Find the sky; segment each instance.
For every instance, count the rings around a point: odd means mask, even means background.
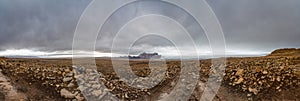
[[[112,54],[137,54],[141,52],[157,52],[166,56],[175,56],[179,54],[177,49],[180,48],[184,56],[194,56],[196,52],[200,55],[208,55],[211,53],[209,43],[203,30],[191,15],[186,12],[182,9],[176,6],[158,1],[145,1],[147,2],[135,3],[126,5],[113,13],[103,26],[97,38],[96,48],[95,52],[100,56],[109,56]],[[72,47],[74,32],[81,15],[90,2],[89,0],[0,0],[0,55],[44,55],[51,56],[57,54],[64,56],[70,54]],[[300,0],[206,0],[216,15],[222,27],[226,42],[226,53],[229,55],[257,55],[266,54],[278,48],[300,48]],[[154,27],[161,28],[159,31],[170,37],[166,38],[155,34],[137,38],[138,35]],[[165,19],[158,15],[167,16],[181,24],[189,33],[190,37],[185,37],[179,27],[171,20]],[[196,44],[197,50],[193,50],[194,45],[191,44],[191,40]],[[144,15],[152,13],[157,15],[139,17]],[[121,30],[121,35],[116,33]],[[129,24],[125,27],[123,25],[127,23]],[[140,17],[140,19],[131,20]],[[130,23],[127,21],[133,21]],[[134,41],[134,44],[130,43]]]

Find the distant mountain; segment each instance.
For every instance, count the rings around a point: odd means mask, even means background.
[[[142,53],[137,56],[130,56],[130,55],[127,57],[124,58],[135,59],[152,59],[150,58],[160,59],[161,57],[162,56],[157,53],[148,53],[144,52]]]

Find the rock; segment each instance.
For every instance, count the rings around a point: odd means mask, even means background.
[[[70,77],[65,77],[64,79],[63,77],[63,82],[67,82],[72,80],[74,78]]]
[[[67,73],[66,76],[68,77],[72,77],[74,75],[73,72],[69,72],[71,73]]]
[[[70,83],[66,86],[69,88],[74,87],[76,85],[74,83]]]
[[[53,77],[46,77],[50,80],[55,80],[57,78]]]
[[[72,71],[68,68],[67,68],[63,71],[67,72],[71,72]]]
[[[236,82],[233,83],[235,84],[239,84],[243,82],[245,80],[243,78],[239,78]]]
[[[261,71],[261,68],[256,68],[255,71],[257,73]]]
[[[61,86],[62,85],[57,84],[55,85],[57,88]]]
[[[61,89],[60,94],[62,97],[67,98],[71,98],[69,99],[76,98],[74,97],[78,94],[74,94],[69,91],[68,90],[64,88],[65,89]]]
[[[82,85],[81,85],[76,89],[82,90],[80,91],[84,91],[88,88]]]
[[[257,95],[258,94],[258,90],[255,88],[248,87],[250,88],[248,88],[249,92],[255,93],[253,94]]]
[[[102,91],[100,90],[95,90],[91,93],[95,96],[100,96],[102,93]]]
[[[244,73],[244,69],[238,69],[236,73],[235,74],[236,76],[240,76]]]
[[[251,97],[253,95],[250,93],[246,95],[248,96],[246,97]]]
[[[268,75],[268,73],[265,69],[262,73],[266,75],[267,73]]]
[[[276,79],[278,82],[282,80],[280,78],[279,75]]]
[[[128,93],[125,93],[124,97],[127,98],[129,98]]]
[[[81,94],[78,94],[74,97],[79,101],[84,101],[84,97],[81,96]]]
[[[100,89],[101,87],[101,85],[99,84],[94,84],[96,85],[92,85],[92,88],[96,89]]]

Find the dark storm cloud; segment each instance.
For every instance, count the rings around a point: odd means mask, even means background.
[[[47,51],[71,49],[71,45],[74,31],[77,22],[83,10],[89,2],[84,0],[36,0],[1,0],[0,3],[0,50],[9,49],[15,49],[30,48],[40,50],[47,50]]]
[[[208,42],[203,31],[201,27],[194,18],[182,9],[174,5],[158,1],[149,1],[137,2],[129,4],[120,8],[118,11],[114,12],[103,26],[99,34],[99,37],[97,41],[97,50],[103,51],[106,47],[109,53],[112,43],[118,43],[113,46],[117,47],[115,52],[125,53],[131,48],[127,45],[130,41],[138,39],[137,34],[147,34],[154,33],[160,35],[168,35],[172,37],[164,38],[156,38],[149,36],[137,42],[135,42],[131,49],[134,53],[142,52],[147,51],[154,47],[162,47],[175,46],[172,42],[176,42],[180,41],[180,44],[176,44],[176,48],[177,47],[193,47],[193,44],[190,44],[188,40],[194,40],[201,45],[208,45],[207,42]],[[168,19],[172,19],[181,24],[191,34],[191,38],[184,37],[181,35],[187,35],[187,33],[179,33],[179,28],[172,25],[174,21],[167,21]],[[129,27],[128,33],[118,34],[118,31],[121,30],[125,26],[129,26]],[[158,29],[155,30],[151,29],[151,25],[155,25]],[[144,16],[150,14],[155,17],[150,18],[149,16]],[[167,28],[171,26],[174,26],[168,30]],[[170,17],[168,18],[161,17],[163,16]],[[133,27],[129,25],[133,23]],[[156,16],[161,14],[162,16]],[[159,35],[155,37],[160,37]],[[114,37],[116,39],[113,41]],[[163,19],[165,20],[158,20]],[[166,33],[159,33],[164,32]]]
[[[251,50],[270,51],[277,48],[288,47],[300,47],[300,0],[207,0],[207,1],[215,12],[223,28],[228,49],[239,50]],[[72,47],[73,36],[75,28],[81,14],[90,1],[86,0],[4,0],[0,0],[0,50],[11,49],[32,49],[52,51],[63,50],[70,50]],[[103,33],[100,33],[101,37],[98,37],[97,50],[108,52],[110,51],[111,43],[113,36],[110,32],[113,32],[115,27],[121,27],[119,24],[126,19],[133,17],[132,14],[142,15],[142,13],[156,11],[156,13],[162,14],[173,17],[173,19],[176,19],[194,33],[192,36],[200,47],[209,45],[201,29],[195,27],[196,23],[186,14],[176,12],[172,7],[164,6],[154,8],[150,5],[138,6],[130,8],[113,17],[115,17],[108,27],[105,27]],[[147,39],[140,41],[139,45],[167,47],[173,45],[162,39]],[[189,47],[190,44],[185,44],[185,38],[173,36],[173,41],[182,41],[182,47]],[[134,35],[128,34],[126,38],[119,40],[125,42],[135,36]],[[143,29],[136,25],[136,29]],[[145,12],[145,7],[148,8]],[[165,25],[160,26],[164,27]]]
[[[243,49],[254,50],[258,50],[271,51],[276,48],[293,47],[300,47],[300,13],[300,0],[207,0],[212,7],[219,19],[222,25],[227,43],[228,48],[233,48],[243,50]]]

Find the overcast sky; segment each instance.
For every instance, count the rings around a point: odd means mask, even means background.
[[[269,52],[277,48],[300,47],[300,0],[207,0],[217,16],[222,26],[224,32],[228,53],[233,54],[264,54],[261,52]],[[57,51],[64,52],[72,50],[73,37],[76,25],[82,13],[90,2],[89,0],[4,0],[0,0],[0,50],[3,54],[9,50],[31,50],[43,52],[53,52]],[[110,52],[113,38],[116,38],[115,33],[126,23],[133,18],[148,14],[157,14],[167,16],[175,20],[187,29],[190,33],[193,39],[199,48],[200,53],[206,54],[209,49],[209,44],[203,31],[191,16],[181,9],[173,5],[162,3],[158,6],[156,2],[148,2],[150,3],[130,4],[117,11],[107,20],[99,34],[96,46],[96,51],[103,52]],[[184,52],[188,54],[193,46],[186,41],[191,39],[183,37],[177,27],[169,20],[160,21],[160,17],[156,16],[152,17],[145,17],[127,25],[129,30],[124,30],[125,34],[121,34],[114,44],[116,44],[116,52],[128,52],[127,43],[135,39],[136,34],[151,28],[144,23],[155,23],[159,27],[166,30],[160,32],[168,32],[173,35],[171,41],[162,37],[156,36],[149,36],[141,38],[135,42],[131,49],[131,53],[135,54],[144,51],[157,51],[166,54],[171,53],[167,51],[175,50],[173,41],[182,41],[181,45],[176,43],[176,47],[184,47]]]

